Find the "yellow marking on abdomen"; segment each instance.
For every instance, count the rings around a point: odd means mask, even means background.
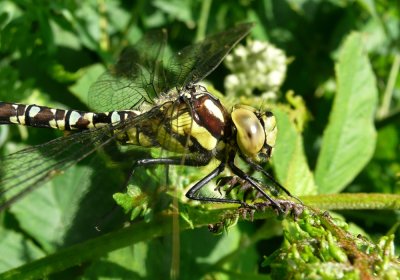
[[[83,119],[87,120],[89,123],[88,128],[90,129],[95,128],[94,122],[93,121],[94,113],[88,112],[89,113],[85,113],[83,116]]]
[[[57,125],[56,119],[55,118],[57,110],[55,109],[50,109],[50,110],[54,117],[53,119],[49,121],[49,124],[51,128],[58,128]]]

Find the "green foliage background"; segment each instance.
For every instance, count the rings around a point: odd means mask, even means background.
[[[399,201],[360,200],[355,196],[350,202],[322,194],[353,193],[372,193],[399,194],[400,154],[400,80],[399,76],[400,8],[398,1],[287,0],[263,1],[190,1],[50,1],[0,1],[0,100],[5,101],[88,110],[86,95],[90,85],[110,65],[114,63],[120,51],[150,29],[167,28],[170,48],[175,51],[213,33],[224,30],[238,23],[251,21],[257,23],[249,37],[260,40],[267,40],[285,51],[292,60],[278,102],[273,108],[277,116],[280,133],[273,161],[276,177],[295,194],[304,198],[304,203],[325,209],[339,209],[349,223],[373,240],[389,232],[394,233],[399,223]],[[117,231],[130,217],[113,208],[112,194],[119,192],[124,172],[104,160],[88,159],[72,168],[22,200],[1,216],[0,241],[0,271],[6,271],[42,257],[56,253],[81,243],[59,261],[49,260],[43,263],[39,275],[57,272],[54,278],[96,278],[167,279],[178,266],[181,279],[256,279],[270,275],[270,268],[261,267],[263,258],[280,248],[283,240],[281,223],[272,217],[253,222],[242,221],[220,236],[212,236],[204,225],[220,220],[217,204],[193,210],[189,203],[183,205],[180,230],[172,233],[172,218],[157,210],[170,209],[147,200],[148,210],[130,227],[131,231]],[[0,152],[2,156],[27,146],[46,142],[61,133],[36,129],[0,126]],[[137,180],[137,186],[146,185],[149,193],[156,193],[162,183],[156,179],[162,170],[145,170]],[[227,72],[222,65],[206,79],[223,93],[223,80]],[[185,186],[201,175],[185,169],[176,184]],[[173,233],[180,236],[180,257],[173,256]],[[66,263],[83,255],[85,262],[72,267]],[[111,234],[99,244],[94,242],[106,233]],[[292,98],[286,93],[292,90],[297,98]],[[180,265],[170,264],[180,258]],[[27,269],[25,277],[33,274]]]

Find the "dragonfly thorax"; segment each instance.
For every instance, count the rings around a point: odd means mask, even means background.
[[[213,97],[203,86],[197,85],[191,85],[185,87],[178,92],[178,98],[175,92],[165,94],[162,98],[162,102],[157,101],[162,104],[151,109],[154,113],[147,114],[150,118],[140,122],[140,126],[134,127],[128,131],[129,144],[134,144],[144,146],[159,146],[167,150],[178,153],[184,153],[205,152],[211,154],[216,154],[218,142],[227,134],[227,122],[229,115],[224,107],[217,98]]]

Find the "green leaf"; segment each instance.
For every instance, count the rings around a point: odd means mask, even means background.
[[[23,237],[22,235],[10,230],[6,230],[0,227],[0,238],[1,236],[0,249],[1,252],[0,257],[0,273],[14,267],[16,267],[25,263],[44,256],[44,253],[31,241]]]
[[[18,221],[21,228],[47,252],[53,252],[57,249],[90,238],[99,234],[95,228],[100,225],[104,232],[104,217],[113,210],[114,204],[112,198],[112,194],[115,190],[115,186],[120,186],[121,175],[119,171],[106,165],[102,158],[97,155],[93,156],[69,168],[62,174],[57,176],[47,183],[25,197],[12,206],[10,210]],[[113,221],[118,222],[117,216],[113,212]]]
[[[337,81],[338,87],[328,125],[324,132],[321,150],[318,158],[315,176],[316,182],[321,193],[334,193],[343,190],[348,183],[352,181],[371,158],[374,152],[376,140],[376,132],[373,121],[377,103],[377,95],[376,82],[367,55],[363,51],[362,44],[363,46],[362,37],[357,33],[352,33],[346,40],[341,51],[336,68]]]
[[[111,252],[97,261],[93,262],[91,266],[86,270],[84,279],[105,279],[116,278],[135,279],[135,276],[143,278],[147,276],[146,258],[148,253],[149,247],[147,242],[139,242],[139,243],[123,248]]]
[[[95,64],[93,65],[85,68],[81,70],[83,73],[76,83],[69,88],[70,90],[74,95],[80,99],[80,101],[89,106],[88,101],[88,92],[90,87],[105,70],[104,66],[100,64]]]
[[[54,21],[51,21],[50,23],[52,31],[53,31],[54,35],[54,39],[55,43],[57,46],[61,46],[75,50],[79,50],[82,48],[81,43],[78,37],[70,30],[68,30],[59,25]]]
[[[278,124],[278,135],[277,142],[273,156],[275,171],[278,178],[281,183],[296,196],[316,193],[316,187],[314,181],[313,175],[310,170],[305,155],[303,145],[303,139],[300,133],[296,129],[294,125],[290,120],[287,114],[281,110],[277,109],[273,111],[277,118]]]
[[[71,25],[74,26],[77,35],[82,45],[92,50],[98,50],[101,39],[101,30],[99,22],[102,18],[102,15],[98,13],[98,8],[94,3],[90,3],[94,5],[79,5],[77,11],[66,11],[66,16],[69,20]]]
[[[185,23],[189,26],[193,26],[194,24],[194,20],[192,15],[191,8],[192,3],[189,1],[175,1],[177,0],[172,1],[158,0],[153,2],[153,5],[160,10],[164,11],[164,12],[173,17],[175,17],[179,20]]]
[[[90,185],[88,180],[84,178],[90,175],[88,168],[77,166],[72,166],[66,173],[55,178],[54,179],[30,194],[14,205],[11,210],[19,222],[22,228],[28,233],[48,252],[54,251],[62,243],[64,236],[68,231],[79,207],[79,203]]]
[[[357,0],[357,1],[359,4],[361,6],[367,11],[372,15],[370,16],[377,16],[376,6],[375,5],[375,1],[371,0]]]

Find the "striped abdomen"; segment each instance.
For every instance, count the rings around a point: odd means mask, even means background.
[[[225,109],[220,102],[208,93],[204,87],[196,85],[181,92],[178,99],[166,101],[162,105],[157,105],[142,113],[138,111],[129,110],[123,111],[115,111],[103,113],[96,113],[73,110],[54,109],[42,106],[0,102],[0,124],[16,124],[35,127],[51,128],[61,130],[84,130],[102,127],[109,124],[125,123],[123,125],[113,128],[112,133],[120,143],[136,145],[144,147],[161,147],[167,150],[179,153],[196,152],[202,151],[210,153],[216,153],[217,146],[221,139],[230,134],[227,130],[226,121],[229,117]],[[132,121],[123,122],[128,119]],[[139,114],[140,118],[136,119]]]
[[[132,111],[117,111],[102,113],[96,113],[73,110],[54,109],[48,107],[33,105],[27,105],[12,103],[0,102],[0,124],[16,124],[35,127],[50,128],[61,130],[85,130],[100,127],[111,123],[116,124],[129,118],[138,115],[140,112]]]

